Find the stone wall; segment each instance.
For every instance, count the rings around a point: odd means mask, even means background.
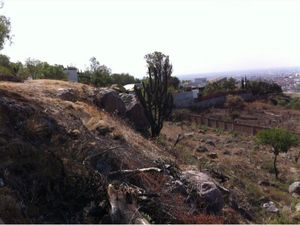
[[[198,101],[195,99],[193,99],[193,95],[192,91],[188,92],[183,92],[177,93],[174,97],[174,102],[175,108],[189,108],[206,109],[212,107],[218,107],[223,106],[226,100],[226,95],[219,96]],[[246,101],[250,101],[254,99],[254,96],[250,93],[243,93],[239,94],[236,94],[245,100]]]
[[[265,129],[269,129],[269,127],[256,126],[244,124],[240,124],[232,122],[221,120],[216,119],[202,116],[200,115],[186,114],[182,117],[192,122],[214,128],[219,128],[226,131],[231,131],[236,132],[240,134],[247,135],[255,135],[260,131]]]

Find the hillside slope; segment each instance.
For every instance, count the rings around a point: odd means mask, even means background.
[[[115,217],[123,223],[133,223],[132,219],[123,221],[126,217],[113,214],[115,202],[121,210],[120,214],[132,210],[134,217],[139,210],[141,216],[151,222],[160,223],[168,223],[172,222],[183,223],[218,223],[223,221],[222,216],[209,216],[197,211],[191,214],[191,205],[186,199],[187,193],[174,186],[180,173],[171,155],[151,141],[144,138],[128,126],[121,117],[108,114],[95,105],[95,95],[96,89],[86,85],[57,81],[38,80],[22,83],[0,82],[0,176],[1,180],[0,195],[0,218],[6,223],[84,223],[115,222]],[[155,167],[152,172],[127,171],[132,170]],[[115,198],[124,188],[126,192],[123,198]],[[72,96],[63,95],[64,91],[72,89]],[[109,183],[118,189],[116,194],[111,187],[108,192]],[[129,202],[128,195],[132,198]]]

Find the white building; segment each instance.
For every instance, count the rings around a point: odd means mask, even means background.
[[[67,74],[68,81],[78,82],[78,72],[77,68],[73,67],[66,67],[68,68],[63,71]]]

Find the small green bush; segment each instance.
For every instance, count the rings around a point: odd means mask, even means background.
[[[278,128],[273,128],[271,129],[263,130],[258,133],[256,137],[257,137],[257,142],[260,144],[267,145],[271,146],[275,157],[273,162],[275,174],[276,178],[278,178],[278,174],[279,172],[276,166],[277,158],[278,154],[281,153],[286,153],[291,147],[296,146],[299,144],[299,140],[297,136],[290,132],[284,129]]]

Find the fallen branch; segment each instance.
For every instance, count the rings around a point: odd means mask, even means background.
[[[161,172],[162,170],[156,167],[151,167],[147,168],[138,169],[130,170],[122,170],[114,171],[108,174],[108,177],[118,176],[127,175],[136,174],[144,172]]]
[[[195,134],[192,132],[188,133],[182,134],[178,134],[175,142],[173,146],[174,149],[178,143],[186,137],[192,136]]]

